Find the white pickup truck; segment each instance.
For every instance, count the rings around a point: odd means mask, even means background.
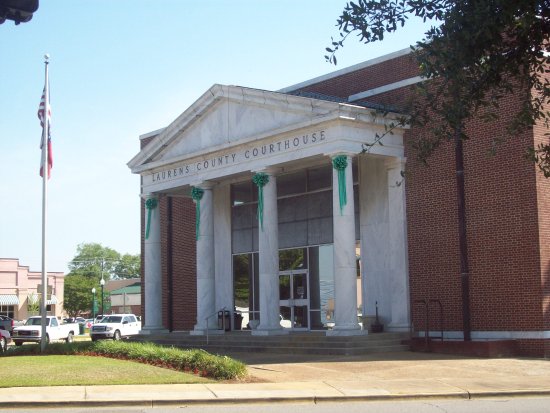
[[[137,335],[141,329],[141,323],[134,314],[118,314],[114,315],[108,315],[102,318],[99,322],[92,325],[90,332],[91,340],[95,341],[99,339],[108,339],[119,340],[133,335]]]
[[[57,318],[53,316],[47,316],[46,333],[46,342],[61,340],[65,340],[68,344],[72,342],[75,334],[78,334],[79,330],[79,325],[76,323],[64,324],[60,324]],[[28,319],[24,325],[13,329],[12,339],[16,346],[20,346],[25,342],[41,342],[41,326],[42,318],[39,316],[33,316]]]

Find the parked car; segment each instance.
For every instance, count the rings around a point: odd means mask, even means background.
[[[95,341],[99,339],[110,339],[117,340],[138,334],[141,328],[141,322],[139,322],[134,314],[118,314],[114,315],[108,315],[102,318],[100,322],[93,324],[90,332],[91,340]]]
[[[14,320],[9,317],[4,315],[0,315],[0,329],[7,330],[11,335],[11,333],[13,330],[14,324]]]
[[[23,326],[15,327],[13,331],[12,338],[16,346],[20,346],[25,342],[41,342],[41,330],[42,316],[34,316],[29,318]],[[53,316],[47,316],[46,325],[46,341],[64,340],[68,343],[72,342],[75,334],[79,334],[79,326],[77,323],[65,324],[60,324],[57,318]]]
[[[64,323],[72,323],[85,324],[85,320],[86,321],[83,317],[69,317],[71,318],[66,318],[64,319]]]
[[[8,344],[10,344],[12,340],[11,337],[10,333],[6,330],[4,329],[0,329],[0,353],[5,352],[7,349]]]

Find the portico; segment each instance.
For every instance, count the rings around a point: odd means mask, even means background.
[[[407,331],[410,326],[404,184],[400,177],[404,166],[403,129],[384,137],[384,145],[373,145],[367,153],[362,153],[363,144],[372,143],[396,117],[390,114],[385,116],[365,106],[233,86],[215,85],[166,128],[149,135],[153,139],[128,164],[132,172],[141,175],[141,193],[145,201],[144,281],[145,309],[144,333],[165,329],[163,318],[160,210],[154,202],[159,196],[193,197],[196,207],[196,256],[186,258],[196,260],[196,320],[192,334],[219,333],[216,317],[219,311],[239,312],[248,321],[241,327],[251,329],[253,335],[279,335],[294,330],[325,330],[327,335],[363,335],[357,314],[374,315],[377,302],[381,319],[389,331]]]

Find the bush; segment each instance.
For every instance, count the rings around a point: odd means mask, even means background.
[[[244,377],[247,367],[242,363],[225,356],[213,355],[200,349],[185,350],[174,347],[165,347],[150,343],[143,343],[103,340],[94,342],[52,343],[47,345],[45,351],[41,353],[39,345],[31,345],[21,346],[4,353],[3,356],[31,355],[84,355],[99,356],[136,361],[156,366],[174,369],[180,371],[191,372],[216,379],[232,379]]]

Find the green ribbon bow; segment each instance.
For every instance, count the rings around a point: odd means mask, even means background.
[[[145,205],[146,209],[148,210],[147,221],[145,238],[148,239],[150,230],[151,216],[153,208],[154,210],[158,205],[158,200],[155,198],[150,198],[146,200]]]
[[[257,185],[259,192],[258,203],[258,207],[257,214],[260,225],[263,232],[263,210],[264,206],[263,199],[263,188],[269,181],[269,176],[265,173],[260,172],[254,175],[252,179],[253,183]]]
[[[345,171],[348,165],[347,156],[343,155],[339,155],[333,158],[333,167],[337,170],[338,174],[339,199],[341,216],[343,213],[343,208],[347,203],[347,198],[345,176],[346,178]]]
[[[191,196],[194,201],[196,201],[196,240],[198,241],[199,237],[200,223],[200,202],[203,196],[204,192],[204,190],[198,187],[192,187],[191,192]]]

